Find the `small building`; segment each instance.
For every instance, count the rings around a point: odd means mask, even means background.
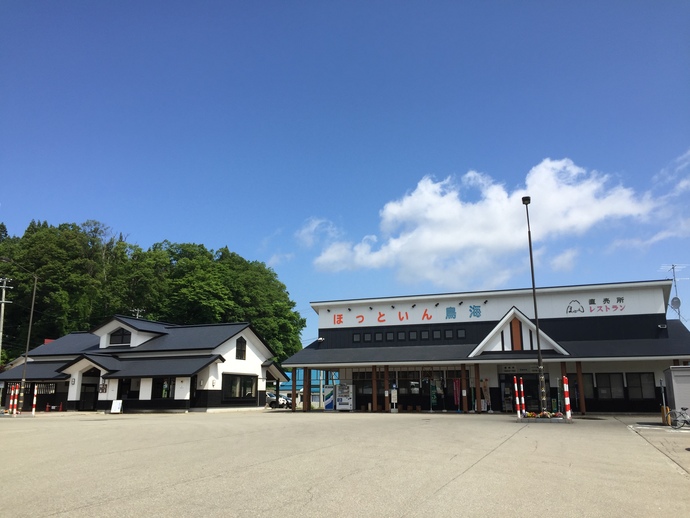
[[[21,358],[11,369],[0,374],[0,381],[4,381],[3,398],[6,409],[9,405],[8,387],[26,379],[23,411],[31,410],[34,388],[37,394],[37,410],[60,408],[67,410],[109,410],[114,400],[121,401],[123,411],[139,411],[186,410],[207,411],[216,409],[246,407],[263,407],[266,400],[266,381],[287,381],[286,373],[271,359],[276,355],[248,323],[196,325],[177,325],[116,315],[110,321],[88,332],[75,332],[31,350],[26,364]]]
[[[674,365],[687,365],[690,360],[690,331],[679,321],[666,318],[672,280],[650,281],[541,288],[536,290],[537,319],[532,289],[508,290],[312,302],[312,307],[319,317],[319,339],[285,361],[282,366],[306,372],[299,378],[311,380],[311,370],[327,370],[354,393],[354,410],[390,411],[392,405],[399,411],[515,411],[514,379],[523,382],[527,411],[539,411],[543,402],[548,411],[564,410],[563,378],[568,377],[571,406],[575,412],[658,412],[662,403],[661,384],[665,370]],[[545,394],[542,398],[538,373],[540,352],[545,380]]]

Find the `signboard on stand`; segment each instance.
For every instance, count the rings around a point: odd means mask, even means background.
[[[111,410],[110,414],[117,413],[122,413],[122,400],[114,400],[112,401]]]

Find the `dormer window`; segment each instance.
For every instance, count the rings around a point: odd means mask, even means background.
[[[236,359],[239,360],[245,360],[246,358],[246,340],[242,337],[241,337],[236,340]]]
[[[110,334],[110,338],[109,345],[130,345],[131,341],[131,332],[130,332],[123,328],[119,328]]]

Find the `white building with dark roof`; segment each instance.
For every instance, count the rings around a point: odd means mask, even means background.
[[[319,317],[319,339],[285,361],[282,366],[305,371],[296,375],[310,381],[312,370],[327,371],[327,377],[352,388],[356,410],[390,411],[395,397],[398,411],[515,411],[514,377],[523,380],[527,411],[539,411],[541,400],[538,381],[538,352],[540,348],[545,376],[547,411],[563,410],[563,376],[568,376],[572,407],[576,412],[657,412],[662,404],[661,381],[667,368],[690,362],[690,331],[678,320],[666,319],[672,280],[650,281],[542,288],[536,289],[539,341],[532,289],[526,289],[312,302],[312,307]]]
[[[30,411],[34,393],[36,389],[38,410],[55,407],[67,410],[109,410],[114,401],[122,401],[123,411],[182,410],[208,410],[244,407],[263,407],[266,399],[266,382],[283,382],[288,379],[280,366],[271,360],[276,355],[248,323],[217,324],[182,326],[116,315],[112,320],[88,332],[72,333],[31,350],[26,365],[21,358],[10,370],[0,374],[0,381],[4,381],[3,400],[7,409],[9,388],[25,379],[24,411]]]

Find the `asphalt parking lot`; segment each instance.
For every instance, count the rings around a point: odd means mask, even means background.
[[[0,418],[2,504],[0,515],[9,517],[70,516],[136,517],[143,516],[307,517],[526,516],[640,516],[685,514],[690,507],[690,429],[675,430],[660,426],[658,416],[588,416],[571,424],[519,422],[511,415],[317,413],[262,410],[211,414],[102,414],[62,413]]]

